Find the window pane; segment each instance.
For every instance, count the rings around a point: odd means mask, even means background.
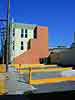
[[[15,33],[15,28],[13,28],[13,32]]]
[[[15,36],[15,33],[13,33],[13,36]]]
[[[21,33],[21,38],[23,38],[23,33]]]
[[[21,38],[23,38],[24,31],[25,30],[21,29]]]
[[[27,44],[27,49],[29,50],[31,47],[31,39],[30,39]]]
[[[13,46],[13,51],[14,49],[14,44]]]
[[[23,42],[22,40],[21,42],[21,50],[23,50],[24,49]]]
[[[14,40],[13,42],[13,51],[14,49]]]
[[[25,33],[27,33],[27,29],[25,29]]]
[[[15,36],[15,28],[13,28],[13,36]]]
[[[21,48],[22,51],[24,49],[22,45]]]
[[[24,31],[25,30],[21,29],[21,33],[24,33]]]
[[[23,41],[21,41],[21,45],[23,45]]]
[[[27,38],[27,34],[25,34],[25,38]]]
[[[34,37],[36,40],[37,36],[37,26],[34,30]]]

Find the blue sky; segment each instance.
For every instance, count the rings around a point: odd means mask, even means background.
[[[73,33],[75,30],[75,0],[11,0],[11,15],[17,23],[18,22],[22,22],[26,23],[35,24],[41,25],[48,26],[49,31],[48,34],[48,46],[51,47],[55,47],[59,45],[63,45],[65,44],[68,48],[73,41]],[[8,0],[0,0],[0,18],[4,16],[4,14],[3,10],[6,11],[6,1]]]

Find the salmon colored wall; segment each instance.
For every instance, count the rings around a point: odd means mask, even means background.
[[[37,26],[37,39],[31,39],[31,49],[30,49],[22,54],[18,56],[14,59],[13,63],[20,64],[38,64],[39,62],[39,58],[47,57],[48,55],[48,28],[47,27]]]

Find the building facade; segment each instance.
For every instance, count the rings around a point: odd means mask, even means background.
[[[14,23],[11,23],[10,38],[10,44],[9,48],[10,56],[10,63],[23,64],[33,64],[40,63],[40,58],[43,57],[48,56],[48,27],[42,26],[33,25],[29,24],[16,23],[12,22]]]

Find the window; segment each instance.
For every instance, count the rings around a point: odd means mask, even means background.
[[[22,28],[21,30],[21,37],[22,39],[24,35],[22,34],[24,34],[24,30]]]
[[[14,49],[14,44],[13,46],[13,51]]]
[[[23,33],[21,33],[21,38],[23,38]]]
[[[24,33],[24,31],[25,30],[21,29],[21,33]]]
[[[43,65],[43,58],[41,58],[39,60],[41,65],[42,63]]]
[[[27,33],[27,29],[25,29],[25,33]]]
[[[28,42],[27,47],[28,51],[31,47],[31,38]]]
[[[37,26],[34,30],[34,39],[38,38],[37,37]]]
[[[14,40],[13,42],[13,51],[14,49]]]
[[[21,50],[23,50],[24,49],[23,42],[22,40],[21,42]]]
[[[23,41],[21,41],[21,45],[23,45]]]
[[[15,36],[15,28],[13,28],[13,36]]]
[[[25,34],[25,38],[27,38],[27,34]]]
[[[15,33],[13,33],[13,38],[15,35]]]
[[[15,28],[13,28],[13,32],[15,32]]]
[[[22,45],[21,48],[22,51],[24,49]]]

